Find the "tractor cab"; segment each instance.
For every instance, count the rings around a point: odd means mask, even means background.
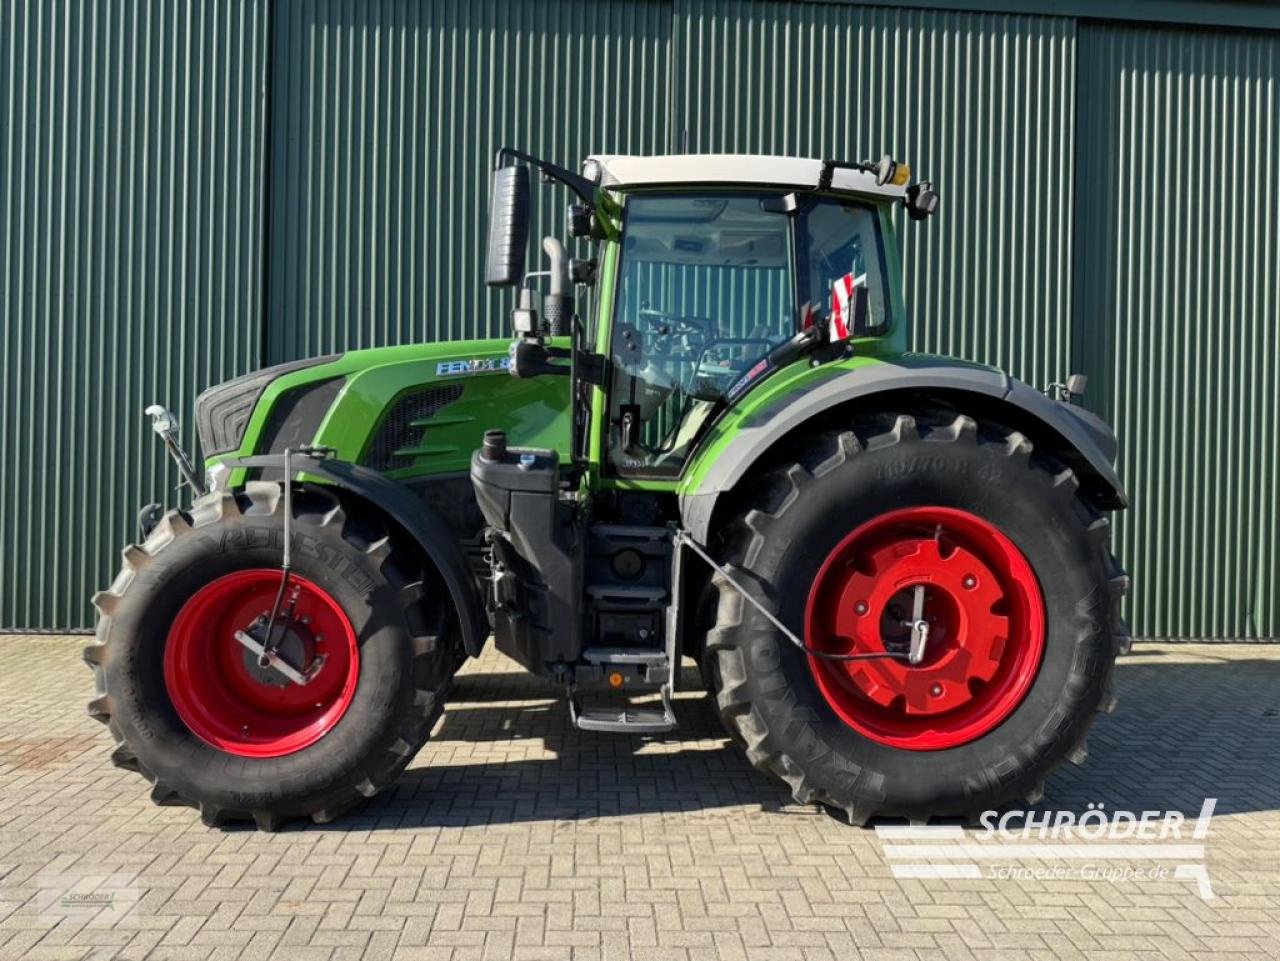
[[[890,159],[860,163],[757,156],[590,157],[580,176],[513,150],[500,150],[494,175],[487,272],[490,285],[518,287],[510,370],[513,377],[568,376],[574,405],[572,456],[564,462],[550,449],[508,449],[505,436],[495,431],[473,458],[472,478],[488,524],[494,562],[491,604],[497,645],[534,670],[550,671],[571,686],[604,678],[614,687],[660,686],[665,701],[674,687],[688,587],[679,578],[678,509],[674,492],[716,423],[772,377],[794,366],[814,368],[852,357],[902,351],[903,309],[891,218],[894,203],[924,217],[937,205],[931,184],[910,184],[910,170]],[[548,269],[526,274],[531,166],[578,194],[568,213],[569,234],[595,246],[590,259],[572,262],[558,238],[542,240]],[[598,729],[669,729],[675,719],[627,712],[594,714],[574,708],[578,725]],[[581,321],[574,287],[595,288],[588,322]],[[547,279],[542,297],[534,284]]]
[[[519,286],[511,371],[518,376],[571,372],[572,364],[555,364],[577,356],[579,376],[600,390],[604,404],[596,423],[582,417],[575,427],[599,433],[599,470],[609,478],[678,479],[712,420],[771,374],[803,357],[817,363],[854,353],[885,354],[904,350],[900,272],[892,237],[891,206],[900,202],[915,219],[927,216],[938,206],[931,183],[911,184],[909,168],[890,159],[858,163],[747,155],[595,156],[586,159],[581,176],[504,147],[494,174],[487,280],[491,286]],[[579,194],[568,210],[569,233],[594,245],[590,259],[570,262],[557,238],[543,239],[549,269],[525,274],[530,170],[522,160]],[[570,284],[596,288],[589,328],[567,318],[577,310]],[[538,319],[536,280],[549,278],[542,319]],[[568,350],[548,346],[547,337],[571,333],[575,343]],[[590,437],[582,436],[577,449],[591,451]]]

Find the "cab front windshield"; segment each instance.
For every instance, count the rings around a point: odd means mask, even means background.
[[[717,413],[768,372],[767,355],[811,323],[828,327],[851,319],[851,292],[865,286],[865,311],[857,315],[857,326],[846,324],[850,337],[883,334],[889,323],[878,215],[873,206],[834,198],[773,193],[636,194],[626,204],[618,294],[611,336],[609,464],[620,476],[669,477],[678,475],[704,430]]]

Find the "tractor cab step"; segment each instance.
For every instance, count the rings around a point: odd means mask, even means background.
[[[627,706],[619,708],[599,708],[585,709],[580,706],[575,692],[570,688],[569,697],[570,714],[575,728],[586,731],[640,735],[664,733],[674,730],[678,723],[672,707],[670,688],[664,684],[661,689],[662,710],[638,709]]]
[[[619,605],[642,608],[658,608],[665,604],[669,591],[664,587],[655,587],[620,585],[606,585],[594,584],[587,587],[588,596],[598,605]]]
[[[666,651],[660,649],[642,648],[599,647],[585,649],[581,656],[583,662],[575,669],[575,684],[587,684],[608,681],[610,687],[616,689],[637,687],[652,690],[670,681],[670,660]]]
[[[582,658],[589,663],[604,665],[634,665],[657,669],[666,669],[668,665],[668,658],[665,650],[610,647],[586,648],[582,653]]]

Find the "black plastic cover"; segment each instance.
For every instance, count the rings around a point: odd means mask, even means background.
[[[489,459],[482,450],[472,454],[471,475],[478,503],[489,526],[490,546],[493,554],[492,587],[489,603],[497,648],[527,667],[545,674],[555,662],[575,663],[582,649],[582,618],[580,610],[583,576],[582,530],[572,505],[560,502],[558,454],[551,450],[510,448],[497,459]]]
[[[195,401],[196,422],[203,456],[210,457],[238,449],[256,404],[267,386],[278,377],[307,368],[333,362],[341,357],[340,353],[281,364],[256,371],[211,387],[200,394]]]
[[[295,449],[311,444],[320,425],[346,380],[342,376],[301,385],[285,392],[273,406],[255,449],[255,453],[281,453],[287,448]]]

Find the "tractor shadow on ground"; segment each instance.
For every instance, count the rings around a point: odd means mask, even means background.
[[[686,666],[676,710],[682,727],[669,735],[648,738],[578,732],[571,727],[565,699],[554,686],[521,672],[462,674],[445,716],[427,747],[394,786],[334,824],[309,829],[369,830],[566,820],[587,821],[642,814],[715,812],[734,807],[812,817],[818,809],[793,804],[785,787],[753,770],[720,725],[712,699],[702,691],[696,671]],[[1065,764],[1049,778],[1046,796],[1036,809],[1083,813],[1090,804],[1104,803],[1106,811],[1179,810],[1194,818],[1206,797],[1217,798],[1218,815],[1280,808],[1280,752],[1274,747],[1280,732],[1280,660],[1205,655],[1195,663],[1154,653],[1144,656],[1139,645],[1136,655],[1118,662],[1115,687],[1121,703],[1114,714],[1101,716],[1089,735],[1090,757],[1082,767]]]

